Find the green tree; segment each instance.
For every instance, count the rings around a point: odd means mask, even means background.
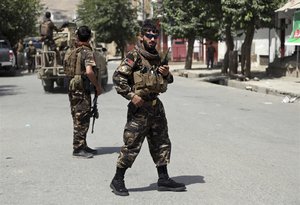
[[[222,19],[221,23],[220,32],[223,33],[223,39],[225,40],[226,46],[226,52],[224,58],[222,70],[222,73],[227,73],[227,71],[229,67],[229,61],[233,59],[229,59],[229,53],[234,50],[234,38],[237,28],[236,22],[234,21],[234,17],[239,15],[239,7],[240,5],[234,0],[222,0],[222,4],[219,8],[222,15]]]
[[[85,24],[89,26],[96,31],[96,41],[101,42],[110,43],[114,41],[120,49],[123,58],[124,57],[124,53],[127,43],[132,42],[136,36],[138,32],[138,25],[137,21],[136,10],[132,8],[131,1],[127,0],[117,0],[113,1],[107,0],[83,0],[78,8],[78,14],[81,21]]]
[[[162,14],[163,18],[161,23],[166,33],[170,35],[174,38],[183,38],[187,39],[188,43],[188,49],[185,64],[185,69],[191,69],[192,65],[192,60],[194,45],[194,40],[202,38],[208,38],[212,40],[216,39],[218,35],[218,27],[219,22],[218,20],[219,16],[217,6],[220,6],[220,0],[163,0],[162,7]]]
[[[223,26],[221,27],[225,29],[227,51],[224,60],[225,60],[223,72],[227,69],[228,65],[228,54],[230,50],[233,50],[233,40],[232,33],[242,32],[245,36],[242,46],[241,51],[241,67],[242,73],[247,77],[251,77],[251,47],[255,31],[256,30],[261,28],[274,27],[274,20],[273,22],[275,11],[283,2],[283,0],[222,0]]]
[[[37,35],[37,30],[36,26],[37,24],[37,20],[40,14],[41,8],[40,0],[1,0],[0,5],[0,33],[6,37],[7,37],[10,42],[14,45],[18,40],[27,36]]]

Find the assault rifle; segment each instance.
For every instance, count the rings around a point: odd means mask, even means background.
[[[95,119],[98,119],[99,118],[99,114],[97,106],[97,99],[98,97],[95,92],[95,95],[93,101],[93,106],[91,112],[92,115],[91,116],[93,119],[92,125],[92,129],[91,133],[95,132],[94,131],[94,127]],[[96,92],[96,88],[95,91]]]
[[[161,61],[160,66],[167,65],[168,65],[168,55],[170,48],[171,47],[169,47],[163,60]],[[168,83],[172,83],[174,79],[173,78],[172,74],[170,78],[168,78]]]
[[[160,66],[167,65],[168,65],[168,55],[170,48],[171,47],[169,47],[163,60],[161,61]]]

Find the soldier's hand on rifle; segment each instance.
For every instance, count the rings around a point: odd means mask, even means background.
[[[167,65],[163,65],[158,68],[159,74],[160,72],[163,76],[167,76],[169,73],[169,66]]]
[[[133,104],[137,107],[141,107],[143,105],[144,101],[140,96],[136,95],[134,95],[134,96],[131,100]]]

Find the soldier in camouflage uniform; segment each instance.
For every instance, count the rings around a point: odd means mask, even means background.
[[[53,37],[53,33],[54,31],[59,32],[64,30],[62,29],[57,28],[53,22],[52,22],[51,18],[51,14],[48,10],[45,14],[45,18],[43,22],[40,26],[41,40],[45,43],[45,47],[44,47],[47,52],[49,49],[54,51],[56,50],[56,46]],[[46,31],[43,31],[43,26],[44,24],[47,28]],[[45,32],[47,33],[44,33]]]
[[[153,160],[156,165],[158,173],[158,191],[182,191],[186,189],[184,184],[176,182],[169,178],[167,170],[167,165],[170,161],[171,143],[168,134],[167,120],[162,102],[159,100],[158,95],[167,90],[167,85],[173,82],[173,77],[169,70],[168,65],[161,65],[161,60],[156,48],[158,35],[158,30],[150,20],[146,20],[143,24],[139,41],[133,50],[128,53],[114,73],[113,80],[117,92],[125,98],[130,101],[128,105],[127,121],[123,135],[124,144],[121,148],[117,163],[116,173],[110,185],[113,191],[116,195],[125,196],[129,195],[128,191],[125,186],[124,177],[126,169],[131,167],[133,163],[140,151],[143,142],[146,136],[149,145],[149,149]]]
[[[91,99],[90,82],[96,88],[95,93],[98,97],[101,93],[102,89],[100,85],[97,80],[96,74],[94,71],[96,64],[94,58],[92,49],[90,46],[89,41],[91,37],[91,30],[86,26],[81,26],[77,32],[77,40],[76,47],[81,48],[80,51],[81,56],[80,59],[80,74],[77,73],[70,81],[69,88],[69,99],[71,108],[71,112],[73,120],[74,131],[73,136],[73,156],[84,158],[92,158],[97,151],[88,147],[86,141],[86,136],[89,128],[91,113]],[[75,66],[77,63],[75,61]]]
[[[24,58],[24,49],[23,40],[21,39],[20,38],[18,42],[15,46],[17,55],[17,65],[18,69],[24,69],[25,65]]]
[[[33,74],[35,71],[35,56],[37,52],[35,46],[34,46],[32,41],[29,41],[28,45],[29,45],[27,49],[28,49],[27,51],[27,55],[26,55],[28,63],[28,73],[30,73],[32,71]]]
[[[60,54],[56,48],[57,44],[56,46],[54,39],[53,38],[53,33],[54,31],[59,32],[63,31],[63,28],[57,28],[51,19],[51,14],[48,10],[45,14],[45,18],[41,25],[40,26],[40,31],[41,39],[44,44],[43,47],[43,51],[47,51],[52,50],[50,51],[55,51],[56,59],[57,63],[61,64]],[[53,57],[54,59],[53,55],[48,53],[45,57],[46,57],[46,65],[48,66],[52,63]]]

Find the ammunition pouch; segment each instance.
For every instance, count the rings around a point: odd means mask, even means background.
[[[162,93],[166,91],[167,89],[167,84],[168,84],[167,80],[163,78],[163,76],[155,71],[151,70],[152,71],[144,73],[140,71],[137,71],[133,73],[134,83],[134,93],[140,96],[145,96],[151,93]]]
[[[69,89],[70,91],[74,91],[78,90],[83,91],[84,89],[84,85],[83,80],[81,75],[75,75],[70,81],[69,85]]]

